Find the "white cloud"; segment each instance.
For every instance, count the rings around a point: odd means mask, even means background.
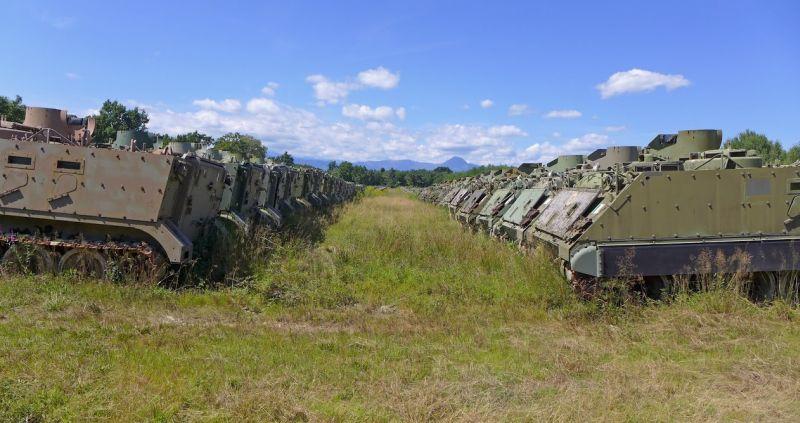
[[[528,135],[524,131],[517,127],[513,125],[501,125],[499,126],[493,126],[488,129],[488,134],[493,137],[498,137],[502,138],[511,137],[519,137]]]
[[[319,74],[307,76],[306,81],[312,84],[316,98],[319,105],[332,104],[336,104],[346,99],[350,91],[358,87],[354,84],[345,82],[335,82],[331,81],[326,77]]]
[[[77,74],[72,72],[67,72],[65,75],[66,78],[70,80],[76,80],[80,78],[81,77]]]
[[[373,108],[359,105],[343,106],[343,114],[353,116],[356,120],[329,121],[308,110],[288,105],[267,97],[255,97],[246,102],[246,106],[231,113],[220,106],[224,101],[197,101],[195,110],[177,111],[162,103],[148,105],[129,100],[126,104],[137,105],[147,110],[150,117],[150,130],[175,135],[197,130],[217,137],[230,131],[250,134],[262,140],[270,151],[287,151],[296,156],[355,161],[382,159],[413,159],[423,161],[440,162],[457,155],[473,163],[516,163],[521,155],[515,144],[528,135],[521,129],[513,125],[484,126],[480,125],[444,124],[417,130],[402,127],[398,124],[406,115],[406,108],[382,106]]]
[[[544,142],[540,143],[535,143],[529,146],[520,153],[519,158],[519,162],[534,162],[547,163],[562,153],[563,149],[560,147],[548,142]]]
[[[615,73],[608,78],[608,80],[596,86],[604,100],[613,96],[627,93],[644,92],[652,91],[659,87],[663,87],[668,91],[689,85],[690,81],[680,74],[664,74],[635,68],[627,71]]]
[[[358,74],[358,82],[364,86],[385,89],[391,89],[396,87],[399,83],[399,73],[393,73],[381,66],[377,68],[363,71]]]
[[[225,99],[219,102],[208,98],[204,99],[192,101],[194,105],[202,109],[219,111],[229,113],[233,113],[239,111],[241,108],[241,104],[238,100],[232,99]]]
[[[279,87],[279,84],[275,82],[269,82],[268,84],[261,89],[261,93],[266,96],[271,97],[275,95],[276,91]]]
[[[627,129],[626,126],[609,126],[605,127],[605,129],[606,132],[618,132],[623,131]]]
[[[252,98],[247,104],[246,108],[248,112],[256,114],[267,113],[275,113],[280,110],[279,106],[271,99],[263,98]]]
[[[423,154],[422,158],[426,160],[440,161],[445,160],[455,155],[461,156],[469,161],[483,164],[492,163],[508,163],[517,161],[517,154],[509,138],[528,136],[525,132],[513,125],[486,127],[476,125],[448,124],[434,129],[428,134],[422,149]]]
[[[262,140],[271,151],[289,151],[296,156],[326,158],[355,161],[379,158],[392,158],[417,157],[417,137],[387,122],[369,122],[363,125],[355,125],[344,122],[325,122],[312,112],[275,102],[281,113],[260,112],[260,108],[254,108],[260,113],[248,113],[226,114],[211,110],[180,112],[165,108],[152,108],[147,110],[151,118],[149,127],[154,131],[174,135],[198,130],[217,137],[228,132],[248,133]],[[252,104],[270,104],[259,101]]]
[[[563,149],[569,154],[575,154],[588,153],[598,148],[604,147],[609,145],[610,141],[607,135],[593,133],[589,133],[579,137],[570,139],[568,142],[563,145]]]
[[[540,162],[545,163],[550,161],[560,155],[567,154],[587,154],[599,148],[605,147],[611,144],[611,141],[607,135],[593,133],[589,133],[579,137],[573,138],[562,144],[556,144],[549,142],[541,142],[532,144],[521,152],[518,157],[518,162]]]
[[[494,102],[490,99],[485,99],[480,102],[480,106],[485,109],[491,108],[494,104]]]
[[[532,112],[527,104],[512,104],[508,110],[508,116],[519,116],[531,113]]]
[[[569,119],[578,118],[582,116],[582,112],[575,110],[554,110],[547,113],[544,117],[549,119],[554,118],[560,118]]]
[[[345,101],[351,91],[370,88],[390,89],[396,87],[399,83],[399,73],[394,73],[383,67],[374,68],[363,71],[358,74],[356,82],[347,81],[343,82],[332,81],[324,75],[318,74],[307,76],[306,81],[312,85],[319,106],[323,106],[329,104],[337,104]]]
[[[390,120],[396,117],[400,120],[405,120],[405,108],[400,107],[396,109],[388,106],[380,106],[373,108],[366,105],[353,104],[349,104],[342,107],[342,116],[363,120],[382,121]]]
[[[552,135],[552,137],[557,138],[561,137],[561,133],[559,132],[554,132],[550,135]]]

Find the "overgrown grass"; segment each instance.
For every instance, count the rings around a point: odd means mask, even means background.
[[[0,421],[111,420],[201,421],[404,420],[796,420],[800,414],[800,333],[797,310],[782,303],[762,308],[727,290],[679,296],[671,302],[598,313],[595,304],[578,301],[541,251],[528,258],[514,248],[462,230],[444,211],[395,192],[375,192],[347,207],[318,244],[284,243],[248,286],[218,290],[175,290],[53,278],[16,278],[0,282]]]

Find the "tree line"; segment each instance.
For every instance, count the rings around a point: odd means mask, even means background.
[[[795,145],[786,150],[778,140],[770,140],[766,135],[757,133],[751,130],[745,130],[736,136],[725,141],[724,147],[728,148],[754,150],[764,159],[765,164],[791,164],[800,161],[800,145]]]
[[[464,177],[477,175],[498,169],[507,169],[509,166],[497,166],[493,165],[481,166],[462,172],[454,172],[447,167],[438,167],[432,170],[425,170],[421,169],[404,171],[393,169],[382,168],[378,170],[369,169],[362,165],[355,165],[348,161],[337,162],[333,161],[328,164],[328,172],[347,181],[365,185],[397,187],[399,186],[426,187],[434,184]]]
[[[468,176],[473,176],[493,170],[507,168],[507,166],[480,166],[465,172],[454,172],[449,168],[441,167],[431,170],[415,170],[403,171],[392,169],[373,170],[347,161],[337,162],[333,161],[328,164],[328,171],[345,180],[365,185],[426,187],[437,183]],[[95,116],[96,127],[93,139],[96,144],[109,144],[113,142],[118,130],[133,130],[146,131],[150,120],[146,111],[138,107],[128,108],[118,101],[106,100]],[[198,143],[204,146],[212,146],[219,150],[235,153],[246,159],[267,158],[267,148],[260,140],[250,135],[236,132],[225,134],[217,138],[197,131],[176,135],[164,134],[154,134],[163,146],[173,141]],[[767,164],[789,164],[800,161],[800,145],[795,145],[787,150],[779,141],[769,139],[766,135],[750,130],[746,130],[725,141],[724,148],[732,148],[754,150],[761,156]],[[23,123],[25,112],[25,106],[21,97],[10,98],[0,95],[0,116],[9,121]],[[274,162],[295,165],[295,161],[291,154],[285,152],[280,155],[270,157]]]

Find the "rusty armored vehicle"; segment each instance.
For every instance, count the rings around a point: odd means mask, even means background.
[[[486,230],[488,221],[495,217],[498,206],[508,199],[506,194],[511,194],[512,188],[519,180],[523,173],[516,169],[497,170],[477,178],[474,186],[463,202],[455,215],[456,219],[463,224],[477,230]]]
[[[496,236],[522,244],[526,241],[524,235],[527,230],[543,208],[549,204],[549,193],[567,187],[588,183],[598,178],[601,173],[597,170],[610,170],[616,166],[628,164],[639,159],[639,148],[627,146],[614,146],[597,150],[587,156],[579,155],[562,155],[547,164],[543,171],[529,173],[528,183],[526,187],[516,192],[513,202],[506,207],[492,228],[491,233]]]
[[[171,155],[111,148],[97,148],[90,142],[95,123],[92,118],[77,118],[62,110],[28,107],[23,124],[0,122],[0,164],[2,171],[0,182],[0,238],[3,265],[25,267],[38,272],[70,269],[102,276],[110,257],[121,254],[130,254],[138,260],[154,260],[177,264],[192,258],[193,244],[218,214],[226,177],[225,168],[220,164],[191,155]]]

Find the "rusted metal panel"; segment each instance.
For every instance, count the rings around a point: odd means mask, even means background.
[[[454,187],[442,198],[442,202],[445,203],[449,203],[456,194],[460,191],[460,187]]]
[[[499,212],[499,209],[504,203],[512,194],[512,190],[508,189],[496,189],[479,213],[480,216],[492,216]]]
[[[462,187],[452,199],[449,204],[454,207],[459,205],[467,195],[470,191],[469,189],[463,188]]]
[[[522,190],[514,203],[510,207],[503,216],[503,220],[518,225],[523,225],[527,223],[526,220],[530,213],[534,208],[542,199],[547,192],[547,188],[532,188]]]
[[[597,197],[600,191],[596,190],[574,189],[564,189],[553,196],[547,207],[542,210],[540,215],[536,222],[536,228],[540,230],[551,234],[563,239],[570,239],[576,234],[573,230],[580,230],[575,225],[584,215]]]
[[[473,210],[485,196],[485,190],[479,189],[469,195],[463,204],[460,210],[464,213],[471,213]]]

